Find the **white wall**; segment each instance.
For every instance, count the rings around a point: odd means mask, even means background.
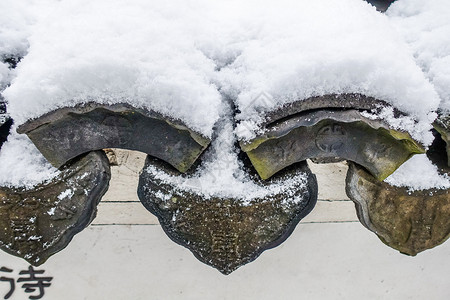
[[[352,203],[344,195],[345,164],[314,166],[314,171],[319,174],[320,200],[314,212],[300,224],[289,239],[279,247],[265,252],[255,261],[226,276],[196,260],[188,250],[174,243],[164,234],[155,217],[151,216],[138,201],[136,195],[137,173],[143,162],[143,156],[120,155],[125,165],[113,168],[113,179],[110,190],[99,207],[99,214],[94,224],[76,236],[69,246],[38,269],[44,269],[46,275],[54,278],[43,299],[67,300],[78,299],[260,299],[450,299],[450,242],[420,254],[414,258],[403,255],[385,246],[375,235],[364,228],[357,220]],[[0,264],[17,272],[28,267],[25,262],[2,252],[0,256]],[[28,299],[17,282],[16,290],[10,299]],[[8,291],[8,283],[0,281],[0,298]]]

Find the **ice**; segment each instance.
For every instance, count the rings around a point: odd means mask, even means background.
[[[429,79],[434,85],[442,100],[440,106],[443,111],[450,114],[450,2],[443,0],[429,0],[425,1],[417,0],[403,0],[394,2],[387,12],[392,22],[402,34],[411,47],[417,62]]]
[[[439,174],[436,166],[432,164],[425,154],[424,154],[414,156],[406,162],[390,176],[384,181],[394,186],[405,187],[412,191],[429,189],[433,188],[442,189],[450,189],[450,177],[446,174]]]

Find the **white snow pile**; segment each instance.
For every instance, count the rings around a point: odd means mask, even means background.
[[[445,112],[450,113],[450,2],[445,0],[401,0],[392,4],[387,13],[392,22],[411,47],[418,64],[426,75],[429,80],[433,83],[442,100],[440,107]]]
[[[201,6],[192,5],[198,1],[133,0],[125,2],[118,0],[77,0],[75,1],[60,1],[53,11],[35,27],[29,40],[30,46],[29,53],[17,69],[18,75],[11,87],[5,91],[11,115],[18,124],[56,108],[92,101],[109,104],[123,102],[128,102],[137,107],[144,107],[155,110],[167,116],[183,120],[194,130],[207,136],[212,135],[212,128],[218,116],[218,107],[222,98],[211,80],[215,65],[197,46],[203,36],[201,32],[202,27],[208,25],[201,22]]]
[[[8,110],[17,125],[57,108],[91,102],[110,104],[123,102],[156,111],[168,117],[181,120],[192,129],[208,137],[218,135],[198,172],[189,178],[175,177],[159,177],[181,187],[199,186],[205,197],[219,196],[252,199],[289,191],[290,187],[298,185],[306,178],[298,176],[283,184],[263,187],[254,183],[242,169],[234,143],[238,139],[251,139],[263,120],[264,113],[288,103],[326,94],[359,93],[386,101],[410,116],[403,119],[394,118],[391,110],[377,115],[397,129],[408,131],[416,139],[428,146],[433,138],[429,130],[439,107],[448,109],[449,55],[448,4],[438,0],[427,1],[401,0],[391,8],[390,17],[379,13],[369,4],[360,0],[248,0],[244,1],[230,0],[129,0],[58,0],[0,0],[0,56],[27,54],[13,72],[0,63],[0,88],[12,83],[2,94],[8,102]],[[53,177],[57,172],[43,158],[26,137],[20,137],[14,133],[2,148],[0,154],[0,185],[29,187]],[[231,99],[239,110],[240,126],[234,131],[231,120],[218,122],[221,115],[228,115],[224,99]],[[402,184],[404,177],[397,174],[393,182]],[[442,184],[430,178],[430,184]],[[220,128],[213,133],[215,124]]]
[[[265,185],[257,184],[243,169],[242,162],[238,160],[238,149],[235,148],[236,137],[233,133],[233,125],[229,118],[225,118],[220,122],[218,132],[217,130],[218,137],[214,139],[211,146],[203,157],[203,163],[194,174],[189,176],[173,176],[153,166],[149,166],[144,170],[160,181],[175,187],[179,191],[186,191],[201,195],[206,199],[213,197],[231,198],[240,200],[242,205],[248,205],[253,199],[264,199],[268,197],[283,194],[286,202],[297,203],[304,201],[303,197],[296,195],[299,189],[305,189],[307,182],[307,175],[301,172],[297,172],[296,176],[280,179],[269,185]],[[160,198],[170,200],[173,195],[159,195]]]
[[[25,1],[7,0],[0,0],[0,92],[9,85],[15,74],[15,70],[10,70],[8,65],[1,61],[6,58],[16,58],[26,56],[29,46],[28,39],[31,34],[33,25],[48,12],[56,1],[52,0],[29,0]],[[36,185],[51,179],[60,172],[51,166],[28,138],[24,135],[19,135],[15,132],[15,128],[12,128],[7,142],[3,144],[0,153],[0,186],[7,187],[12,187],[31,188]],[[2,125],[4,116],[0,115],[0,123]]]
[[[243,139],[253,138],[252,129],[256,129],[261,121],[262,112],[274,109],[283,104],[316,96],[335,93],[360,93],[386,101],[403,111],[410,114],[416,120],[424,123],[427,130],[421,134],[420,141],[429,144],[433,137],[427,132],[435,116],[432,112],[437,109],[440,100],[432,85],[427,81],[423,73],[416,64],[410,50],[385,15],[376,12],[374,7],[363,1],[353,0],[335,1],[331,0],[311,1],[297,1],[279,1],[274,4],[255,6],[249,18],[258,18],[260,29],[236,60],[226,69],[230,88],[237,97],[237,103],[242,113],[239,117],[244,121],[242,126],[250,130],[239,130]],[[410,131],[411,127],[402,129]]]
[[[406,187],[411,191],[422,190],[434,188],[441,189],[450,189],[450,177],[446,174],[440,175],[436,166],[432,164],[425,154],[423,154],[414,156],[406,162],[390,176],[384,181],[392,185],[402,187]]]
[[[28,138],[26,135],[20,135],[16,133],[14,128],[12,128],[11,133],[8,137],[8,141],[3,145],[0,151],[0,186],[13,187],[31,188],[39,184],[52,179],[61,172],[51,166]]]
[[[439,106],[439,97],[415,63],[410,51],[389,23],[387,17],[377,12],[374,7],[361,0],[317,0],[267,0],[229,1],[189,0],[155,1],[131,0],[125,4],[119,0],[64,0],[34,29],[29,41],[31,50],[18,69],[18,77],[5,93],[11,113],[18,124],[56,108],[91,101],[103,103],[131,102],[135,106],[149,108],[183,121],[192,129],[211,137],[213,125],[219,117],[218,109],[221,98],[218,89],[228,97],[235,98],[238,107],[242,112],[239,118],[247,122],[250,132],[260,121],[261,113],[286,103],[314,96],[332,93],[359,93],[385,100],[419,121],[429,124],[434,115],[429,114]],[[261,92],[270,95],[273,101],[258,102]],[[421,141],[429,143],[430,135],[424,132]],[[248,134],[239,138],[249,138]]]
[[[56,1],[46,0],[29,0],[25,1],[9,0],[2,0],[0,3],[0,56],[11,56],[20,57],[25,55],[29,46],[28,39],[31,34],[31,28],[46,12]]]
[[[25,1],[9,0],[1,0],[0,3],[0,91],[3,90],[10,81],[13,75],[13,71],[9,70],[7,65],[1,61],[6,58],[16,58],[25,56],[29,45],[28,39],[31,34],[31,29],[34,24],[47,13],[56,2],[55,0],[29,0]]]

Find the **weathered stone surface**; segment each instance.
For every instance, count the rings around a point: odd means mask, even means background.
[[[311,161],[316,164],[329,164],[341,162],[346,160],[338,157],[337,157],[317,158],[317,157],[315,158],[311,158]]]
[[[381,121],[368,119],[362,116],[360,112],[355,110],[334,111],[326,110],[321,110],[295,116],[272,125],[260,136],[247,143],[241,141],[241,149],[246,152],[259,175],[264,179],[270,178],[273,174],[294,163],[312,158],[325,159],[333,159],[340,158],[356,162],[365,167],[377,178],[382,180],[391,174],[412,155],[416,153],[423,153],[424,149],[406,133],[392,130]]]
[[[273,111],[267,112],[263,117],[266,121],[261,125],[265,126],[269,126],[273,123],[282,121],[286,118],[290,118],[300,113],[322,109],[323,110],[342,110],[349,109],[369,111],[373,110],[377,110],[384,107],[391,107],[397,116],[403,114],[394,107],[390,106],[387,102],[363,95],[361,94],[349,93],[347,94],[331,94],[313,97],[284,105]]]
[[[64,167],[61,174],[48,183],[41,184],[30,190],[0,187],[0,248],[9,253],[23,258],[33,265],[37,266],[43,263],[52,255],[65,248],[71,240],[73,236],[85,228],[94,219],[96,212],[96,207],[101,198],[108,188],[110,177],[110,171],[108,161],[105,154],[100,151],[90,153]]]
[[[143,109],[134,108],[127,104],[105,105],[91,103],[71,108],[62,108],[19,126],[18,133],[26,133],[40,151],[54,166],[59,167],[71,159],[86,152],[108,148],[120,148],[140,151],[161,159],[169,163],[183,173],[189,169],[208,145],[209,140],[197,134],[178,122],[172,121],[157,114]]]
[[[405,254],[414,255],[420,252],[434,247],[446,241],[450,236],[450,190],[431,190],[410,192],[405,188],[394,187],[384,182],[380,182],[361,167],[350,162],[346,182],[346,191],[348,195],[355,203],[359,219],[363,225],[376,234],[387,245]]]
[[[144,171],[140,177],[138,195],[144,206],[158,218],[163,229],[170,238],[177,243],[187,248],[201,261],[216,268],[224,274],[228,274],[241,266],[254,260],[265,250],[275,247],[286,240],[300,220],[311,211],[317,200],[317,181],[304,162],[282,171],[269,181],[258,184],[270,184],[306,173],[304,184],[293,186],[290,195],[277,194],[264,199],[255,199],[248,203],[244,203],[239,199],[211,197],[207,199],[203,196],[194,192],[179,189],[175,186],[157,179],[152,175]],[[147,158],[146,167],[151,165],[168,174],[181,176],[177,172],[165,165],[151,158]]]

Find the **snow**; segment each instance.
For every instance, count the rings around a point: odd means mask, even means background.
[[[8,137],[8,141],[0,148],[0,186],[5,187],[20,188],[18,187],[30,189],[39,184],[50,180],[60,173],[58,170],[51,166],[34,145],[25,135],[20,135],[15,132],[15,128],[12,128],[11,133]]]
[[[11,78],[10,71],[7,64],[3,63],[0,60],[0,91],[2,91],[7,85],[10,81],[10,76]]]
[[[25,55],[29,46],[28,39],[31,33],[31,27],[36,23],[40,16],[45,15],[45,12],[57,1],[45,0],[28,0],[24,1],[10,0],[2,0],[0,3],[0,58],[11,57],[21,57]]]
[[[306,188],[307,178],[305,173],[298,172],[293,176],[286,178],[280,178],[268,185],[259,184],[244,171],[242,163],[238,158],[238,149],[235,147],[236,137],[233,132],[233,125],[229,116],[221,119],[218,126],[217,137],[213,142],[211,146],[202,158],[202,163],[198,170],[193,174],[189,176],[173,176],[151,165],[144,170],[145,171],[164,183],[174,186],[176,190],[193,192],[202,196],[206,199],[213,197],[231,198],[236,199],[241,201],[242,205],[247,205],[253,200],[281,194],[285,195],[286,201],[291,201],[298,202],[302,201],[301,197],[296,197],[295,194],[299,189]],[[171,199],[170,195],[157,195],[162,199]]]
[[[423,154],[414,156],[406,162],[390,176],[384,181],[392,185],[402,187],[407,187],[410,191],[423,190],[434,188],[441,189],[450,189],[450,177],[446,174],[439,174],[436,166],[432,164],[425,154]]]
[[[18,58],[26,55],[29,46],[28,39],[31,34],[31,29],[38,19],[43,17],[56,1],[44,0],[29,0],[25,1],[5,0],[0,0],[0,92],[9,85],[11,81],[15,76],[15,70],[10,70],[8,64],[1,61],[7,58]],[[0,186],[5,187],[29,189],[58,175],[59,171],[52,167],[45,159],[30,140],[24,135],[19,135],[15,132],[15,128],[11,128],[11,133],[8,137],[8,141],[3,144],[0,150]],[[5,116],[0,115],[0,120]]]
[[[79,0],[77,1],[60,1],[54,10],[34,28],[33,33],[29,40],[30,46],[29,53],[17,69],[18,76],[11,86],[4,94],[9,103],[9,111],[17,124],[21,124],[27,120],[59,107],[68,106],[93,101],[106,104],[128,102],[137,107],[152,109],[172,118],[181,119],[192,129],[206,136],[211,136],[213,126],[217,119],[221,96],[212,82],[215,64],[198,49],[197,43],[201,42],[202,33],[196,34],[205,25],[195,19],[202,13],[192,4],[197,1],[149,1],[137,0],[129,1],[125,4],[119,0],[101,0],[97,1]]]
[[[16,60],[26,55],[29,45],[28,39],[31,34],[31,29],[36,22],[45,15],[57,0],[28,0],[24,1],[8,0],[2,0],[0,3],[0,93],[8,86],[15,75],[15,71],[9,68],[9,64],[3,61],[7,59]],[[0,100],[3,101],[2,97],[0,96]]]
[[[217,1],[203,0],[130,0],[125,4],[119,0],[44,0],[0,0],[0,57],[27,55],[13,72],[0,62],[0,89],[10,84],[2,94],[8,102],[8,110],[17,125],[57,108],[93,101],[106,104],[123,102],[157,111],[168,117],[181,120],[192,129],[208,137],[215,137],[199,171],[191,177],[171,177],[159,172],[158,177],[183,188],[196,188],[206,197],[219,196],[252,199],[284,191],[304,180],[302,176],[292,178],[293,182],[277,183],[264,188],[256,183],[243,171],[234,142],[253,138],[260,128],[265,113],[288,103],[326,94],[359,93],[386,101],[409,115],[398,119],[388,107],[374,117],[384,119],[394,128],[407,131],[417,140],[428,146],[432,140],[430,129],[438,108],[450,110],[450,53],[449,4],[441,0],[418,1],[408,0],[397,1],[389,10],[389,16],[376,12],[375,8],[362,0],[278,0]],[[0,151],[0,185],[30,187],[52,178],[59,172],[52,168],[27,138],[13,133]],[[240,112],[236,117],[241,122],[235,130],[225,100],[231,100]],[[420,185],[396,173],[393,183]],[[430,176],[430,184],[441,184],[432,173],[429,165],[422,163]]]
[[[78,1],[59,1],[54,11],[38,24],[29,39],[30,51],[17,70],[18,76],[5,93],[12,116],[18,124],[59,107],[92,101],[107,103],[128,102],[138,107],[147,107],[170,117],[180,119],[193,129],[207,136],[211,136],[214,123],[218,120],[221,97],[226,96],[236,100],[237,107],[241,110],[240,119],[258,125],[260,121],[261,106],[255,99],[263,92],[272,96],[274,101],[262,110],[270,110],[290,102],[328,93],[359,93],[385,100],[419,121],[429,125],[430,113],[438,107],[440,99],[415,63],[410,51],[395,32],[385,16],[377,12],[374,7],[360,0],[332,0],[308,1],[304,0],[224,1],[192,0],[155,1],[133,0],[124,5],[120,0]]]
[[[450,2],[443,0],[429,0],[425,1],[415,0],[404,0],[394,2],[386,12],[392,23],[410,46],[417,63],[421,68],[426,76],[433,84],[441,100],[439,108],[446,114],[450,113]],[[420,190],[434,188],[450,189],[450,179],[448,175],[440,175],[436,167],[423,155],[417,155],[404,164],[385,181],[391,184],[408,187],[412,190]]]
[[[69,199],[74,195],[74,193],[72,189],[68,189],[64,191],[59,195],[57,196],[58,200],[60,200],[60,201],[66,198],[70,198]]]
[[[237,106],[242,113],[238,116],[248,129],[257,129],[262,120],[261,115],[284,104],[314,96],[337,93],[360,93],[386,101],[423,124],[427,129],[422,135],[420,141],[429,141],[430,119],[434,119],[433,111],[437,108],[440,100],[432,85],[428,82],[413,58],[411,51],[384,14],[377,13],[373,7],[363,1],[350,0],[338,1],[327,0],[317,1],[297,1],[279,1],[276,5],[256,5],[248,18],[256,18],[259,28],[258,34],[249,41],[234,62],[222,70],[224,81],[224,90],[236,97]],[[260,101],[261,93],[270,95],[271,101]],[[241,139],[249,139],[247,134]],[[413,128],[402,128],[409,131]]]
[[[413,51],[418,64],[422,69],[428,78],[434,85],[442,100],[440,106],[443,111],[450,114],[450,2],[443,0],[429,0],[425,1],[417,0],[402,0],[392,4],[387,13],[393,23],[409,44]]]
[[[367,111],[361,112],[361,115],[367,118],[374,120],[382,120],[388,123],[389,127],[401,131],[406,129],[404,128],[409,128],[408,132],[414,140],[422,141],[425,145],[429,145],[433,142],[434,138],[433,134],[429,132],[430,128],[430,123],[434,122],[434,115],[429,115],[429,122],[416,122],[412,117],[408,116],[395,116],[395,113],[392,107],[384,107],[380,109],[376,109],[376,113]]]

